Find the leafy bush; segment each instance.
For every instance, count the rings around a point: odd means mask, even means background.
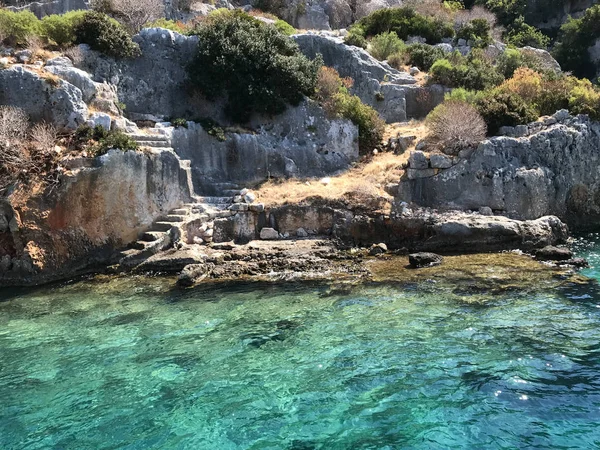
[[[388,64],[392,67],[398,70],[402,69],[404,65],[408,64],[409,61],[408,56],[406,52],[401,52],[403,53],[396,53],[389,56],[387,60]]]
[[[440,48],[425,44],[417,43],[407,46],[406,52],[408,56],[408,63],[413,66],[415,66],[424,71],[429,71],[435,62],[446,57],[447,53]]]
[[[226,136],[224,128],[220,126],[217,122],[209,118],[208,118],[198,120],[198,121],[207,134],[215,138],[219,141],[223,142],[226,140]]]
[[[426,124],[430,133],[429,137],[432,141],[440,144],[446,149],[452,150],[452,155],[463,149],[475,146],[485,138],[487,131],[487,127],[485,122],[480,113],[470,104],[466,102],[458,100],[448,100],[437,106],[426,118]]]
[[[367,48],[368,43],[364,35],[362,33],[364,32],[358,27],[351,27],[348,33],[344,39],[346,45],[354,46],[362,48]]]
[[[169,20],[164,18],[160,18],[156,20],[146,24],[145,27],[148,28],[155,28],[155,27],[167,29],[184,35],[188,33],[188,27],[185,23],[177,21]]]
[[[478,48],[484,48],[493,43],[490,24],[487,20],[481,18],[477,18],[463,25],[458,31],[456,37],[464,39],[467,41],[471,41],[473,47]]]
[[[557,43],[553,50],[553,55],[561,65],[563,70],[573,72],[575,76],[593,79],[597,71],[596,65],[592,62],[588,49],[600,36],[600,5],[596,5],[586,10],[584,16],[578,19],[569,18],[561,28]]]
[[[94,11],[89,11],[84,14],[83,18],[75,27],[76,42],[88,44],[92,49],[117,58],[130,58],[139,55],[139,48],[137,44],[133,42],[125,29],[115,20],[110,18],[104,14]]]
[[[285,21],[280,19],[278,19],[274,24],[275,27],[283,34],[290,36],[297,33],[297,30],[291,25]]]
[[[466,89],[485,90],[497,85],[503,81],[503,77],[489,61],[477,52],[473,51],[469,56],[465,58],[456,52],[447,59],[442,59],[435,62],[431,68],[430,73],[432,83],[438,83],[450,87],[461,87]]]
[[[496,134],[501,126],[514,126],[529,123],[537,119],[539,115],[532,105],[529,104],[518,95],[516,93],[504,92],[497,90],[493,90],[478,99],[475,106],[487,124],[488,132],[492,135]]]
[[[518,95],[530,104],[535,105],[540,97],[543,87],[543,77],[540,73],[523,67],[516,70],[512,78],[507,80],[498,88],[500,91]]]
[[[82,125],[76,130],[71,139],[71,145],[78,150],[87,150],[91,156],[99,156],[105,154],[111,149],[119,149],[124,151],[131,150],[137,150],[139,146],[136,141],[132,139],[123,132],[113,130],[109,131],[105,130],[102,126],[98,125],[93,128],[87,125]]]
[[[181,127],[186,128],[188,128],[188,121],[184,118],[176,118],[171,120],[170,121],[172,126],[177,128]]]
[[[225,112],[235,121],[246,122],[253,112],[272,114],[283,113],[287,104],[297,105],[305,95],[313,94],[321,61],[311,61],[301,54],[296,44],[288,37],[279,32],[276,28],[266,24],[238,10],[210,16],[193,31],[202,42],[188,68],[190,80],[199,91],[211,101],[225,94],[227,99]]]
[[[526,23],[522,17],[520,17],[509,28],[505,36],[507,43],[519,47],[529,46],[543,49],[547,48],[550,42],[550,38],[534,27]]]
[[[50,15],[43,18],[41,22],[41,33],[49,42],[53,43],[62,48],[72,46],[76,40],[75,29],[84,18],[85,12],[83,11],[73,11],[60,15]]]
[[[15,12],[4,9],[0,9],[0,41],[10,46],[26,46],[30,38],[40,35],[40,22],[32,12],[25,10],[26,11]]]
[[[361,19],[355,29],[356,32],[362,34],[364,37],[373,36],[387,32],[395,32],[401,39],[406,40],[410,36],[420,36],[426,39],[428,43],[432,44],[439,43],[444,38],[454,36],[454,30],[452,25],[439,19],[418,14],[414,9],[406,7],[400,8],[392,8],[380,9]]]
[[[369,43],[368,49],[370,54],[377,59],[382,60],[386,60],[393,54],[398,54],[403,52],[406,47],[403,41],[399,39],[397,34],[393,32],[389,32],[387,33],[383,33],[373,37]]]
[[[314,97],[324,108],[329,115],[335,117],[342,117],[351,121],[359,127],[359,148],[361,154],[366,154],[381,144],[385,127],[385,123],[374,109],[367,105],[363,104],[359,97],[350,95],[348,90],[352,85],[352,78],[342,79],[336,70],[328,67],[322,67],[319,71],[317,85]]]

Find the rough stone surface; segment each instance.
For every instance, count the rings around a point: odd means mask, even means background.
[[[409,157],[409,164],[410,168],[415,169],[425,169],[429,168],[429,161],[427,157],[424,152],[420,151],[412,151]]]
[[[377,256],[386,253],[388,250],[387,245],[384,243],[380,243],[372,246],[369,250],[369,255],[372,256]]]
[[[82,98],[81,90],[64,80],[58,80],[58,86],[54,86],[37,73],[26,69],[22,66],[16,65],[0,71],[0,104],[17,106],[23,109],[33,121],[45,121],[53,124],[59,128],[65,128],[74,129],[83,124],[87,116],[87,107]]]
[[[422,206],[477,210],[481,207],[489,207],[511,217],[522,219],[534,219],[548,215],[555,215],[576,227],[597,225],[600,221],[600,172],[589,169],[600,166],[600,124],[590,121],[584,117],[571,118],[566,111],[561,111],[553,116],[559,122],[525,138],[496,137],[483,142],[468,158],[430,178],[409,179],[400,183],[398,197],[403,201],[415,203]]]
[[[442,154],[430,154],[430,164],[432,168],[437,169],[446,169],[452,167],[452,160],[449,156]]]
[[[564,261],[569,260],[573,258],[573,252],[567,248],[561,247],[551,246],[547,246],[534,252],[537,259],[545,261]]]
[[[290,108],[282,114],[273,118],[257,119],[253,126],[257,133],[226,133],[226,141],[220,141],[207,133],[200,124],[190,123],[187,128],[180,127],[172,131],[172,145],[180,158],[191,160],[196,191],[205,195],[218,194],[214,192],[215,184],[226,180],[240,184],[252,185],[263,181],[271,177],[279,178],[296,177],[318,177],[332,174],[349,167],[352,162],[358,159],[358,128],[347,120],[331,120],[325,116],[324,111],[313,102],[307,101],[295,108]]]
[[[260,239],[267,240],[275,240],[279,239],[279,232],[273,228],[265,227],[260,232]]]

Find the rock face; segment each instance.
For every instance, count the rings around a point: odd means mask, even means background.
[[[85,122],[88,113],[86,105],[83,100],[81,90],[66,81],[59,79],[49,79],[20,65],[16,65],[0,71],[0,104],[16,106],[22,108],[29,116],[32,121],[39,121],[43,120],[53,124],[59,128],[74,129]]]
[[[195,189],[198,193],[213,194],[214,185],[225,181],[249,185],[264,181],[269,178],[304,177],[320,177],[346,169],[354,161],[358,159],[358,131],[356,126],[345,120],[331,120],[326,117],[322,109],[313,102],[307,101],[295,108],[290,108],[284,113],[275,117],[256,121],[253,127],[258,132],[252,133],[226,133],[226,141],[220,141],[206,132],[200,124],[188,123],[188,128],[179,127],[172,132],[172,145],[181,159],[191,159]]]
[[[0,205],[0,260],[8,263],[0,266],[0,284],[31,284],[73,275],[95,264],[104,264],[109,261],[114,249],[136,240],[139,233],[146,230],[158,217],[191,200],[189,172],[173,152],[157,152],[147,153],[112,150],[105,155],[94,159],[82,158],[82,168],[64,174],[60,186],[51,192],[35,195],[17,190]],[[2,226],[6,220],[10,226]]]
[[[120,99],[127,107],[127,115],[134,120],[143,119],[145,115],[153,115],[161,117],[210,117],[218,121],[218,117],[213,110],[201,111],[208,103],[189,95],[189,91],[184,87],[187,76],[185,68],[193,56],[198,43],[197,37],[192,36],[188,37],[172,31],[160,28],[149,28],[141,31],[134,39],[140,47],[141,56],[126,60],[115,60],[90,50],[85,46],[80,46],[85,55],[80,68],[92,73],[95,81],[109,83],[117,87]]]
[[[336,69],[342,77],[349,77],[355,80],[351,92],[361,98],[363,102],[374,107],[387,122],[398,122],[413,118],[424,117],[436,106],[443,101],[445,90],[442,86],[417,86],[415,78],[408,73],[397,71],[385,63],[377,60],[361,48],[345,45],[342,39],[312,33],[292,36],[303,53],[310,58],[315,58],[318,54],[322,55],[325,65]]]
[[[69,11],[80,10],[84,10],[89,8],[89,2],[85,0],[45,0],[30,2],[23,2],[16,0],[7,0],[5,3],[9,9],[14,11],[29,10],[31,11],[39,18],[49,15],[56,14],[63,14]]]
[[[231,217],[215,220],[215,242],[225,242],[233,240],[243,243],[260,238],[262,229],[267,227],[284,235],[288,232],[292,237],[300,226],[316,235],[328,237],[347,247],[369,247],[384,244],[391,250],[406,249],[416,252],[467,253],[485,252],[512,249],[530,250],[565,242],[568,237],[568,229],[558,218],[551,216],[532,221],[519,221],[500,216],[485,216],[458,212],[440,213],[424,210],[396,212],[396,205],[391,216],[375,215],[352,211],[341,205],[285,206],[267,209],[263,212],[240,212]]]
[[[428,177],[408,177],[399,185],[399,199],[423,206],[476,210],[482,207],[489,207],[493,210],[519,219],[534,219],[548,215],[555,215],[573,226],[592,225],[600,223],[600,173],[595,169],[600,163],[600,125],[582,116],[571,118],[566,111],[559,111],[554,116],[524,128],[527,136],[522,138],[498,137],[483,141],[475,151],[465,153],[450,169],[440,170]]]

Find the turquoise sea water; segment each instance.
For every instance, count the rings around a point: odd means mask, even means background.
[[[600,447],[600,296],[594,284],[539,291],[513,289],[490,295],[486,302],[468,303],[468,292],[458,295],[451,285],[440,286],[430,282],[370,284],[355,287],[307,284],[214,286],[183,291],[170,289],[170,282],[159,279],[130,278],[65,284],[34,290],[1,291],[0,296],[0,449],[499,449],[588,449]],[[600,247],[593,239],[579,240],[578,247],[598,267]],[[589,276],[600,276],[595,267],[587,272]]]

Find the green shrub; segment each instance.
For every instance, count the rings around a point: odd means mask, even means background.
[[[575,19],[569,18],[561,28],[559,34],[558,41],[553,50],[553,55],[561,65],[562,69],[566,71],[571,71],[575,76],[593,79],[596,75],[597,67],[591,60],[588,49],[600,36],[600,5],[596,5],[586,10],[584,16],[579,19]]]
[[[442,84],[449,87],[460,87],[472,90],[485,90],[500,84],[504,78],[490,62],[477,52],[474,51],[466,58],[455,52],[447,59],[442,59],[435,62],[431,68],[430,73],[430,82],[435,83]]]
[[[194,86],[211,101],[225,95],[227,99],[225,111],[229,117],[238,122],[246,122],[253,112],[271,114],[283,113],[287,104],[297,105],[306,95],[311,95],[315,88],[320,61],[311,61],[301,54],[296,44],[288,37],[279,32],[276,28],[255,19],[239,10],[210,16],[193,31],[202,42],[188,68],[189,77]]]
[[[520,96],[514,93],[505,92],[501,92],[497,90],[493,90],[478,99],[475,105],[477,109],[484,119],[487,125],[489,135],[495,135],[502,126],[513,126],[530,123],[539,117],[539,113],[535,110],[533,106],[524,101]]]
[[[211,136],[215,138],[219,141],[223,142],[226,140],[226,136],[224,128],[220,126],[217,122],[209,118],[205,118],[203,119],[199,119],[198,121],[206,133]]]
[[[170,120],[172,126],[177,128],[181,127],[186,128],[188,128],[188,124],[186,119],[184,118],[177,118]]]
[[[446,57],[448,54],[441,49],[427,44],[416,43],[407,46],[406,52],[408,56],[408,61],[410,65],[415,66],[424,71],[429,71],[435,62]]]
[[[167,18],[160,18],[147,24],[143,27],[148,28],[162,28],[177,32],[184,35],[188,33],[188,27],[184,23],[176,21],[165,19]]]
[[[275,27],[283,34],[289,36],[293,35],[297,33],[297,30],[291,25],[285,21],[280,19],[278,19],[274,24]]]
[[[382,141],[385,124],[377,112],[371,107],[362,103],[359,97],[342,92],[334,95],[335,108],[340,116],[349,120],[359,127],[359,148],[361,154],[366,154],[380,145]]]
[[[328,114],[333,117],[341,117],[352,121],[359,129],[359,149],[361,154],[367,154],[380,145],[383,138],[385,123],[374,109],[362,103],[359,97],[348,94],[348,88],[352,86],[352,80],[348,78],[342,79],[334,68],[321,67],[318,74],[317,86],[314,97],[323,107]]]
[[[458,31],[456,37],[464,39],[467,41],[471,41],[472,46],[476,48],[485,48],[494,42],[491,35],[491,28],[489,22],[485,19],[477,18],[463,25]]]
[[[433,44],[439,43],[443,38],[454,37],[454,29],[452,25],[439,19],[419,14],[413,9],[408,7],[402,7],[400,8],[392,8],[380,9],[361,19],[358,23],[357,32],[361,31],[364,37],[373,36],[387,32],[395,32],[401,39],[406,40],[410,36],[420,36],[426,39],[428,43]]]
[[[354,46],[366,49],[368,44],[366,39],[362,31],[359,27],[351,27],[349,31],[344,40],[346,45]]]
[[[119,149],[124,151],[131,150],[136,150],[140,147],[136,142],[127,135],[119,131],[109,131],[98,125],[93,128],[87,125],[81,125],[75,132],[72,137],[72,146],[78,150],[87,150],[91,156],[99,156],[105,154],[111,149]]]
[[[73,11],[60,15],[52,15],[44,17],[41,22],[41,33],[48,41],[55,44],[60,47],[65,48],[71,46],[75,43],[76,39],[75,29],[84,18],[85,12],[83,11]]]
[[[543,49],[547,48],[550,42],[550,38],[534,27],[526,23],[522,17],[520,17],[510,26],[505,35],[506,42],[517,47],[522,47],[529,46]]]
[[[387,60],[390,55],[402,53],[406,47],[403,41],[399,39],[397,34],[393,32],[383,33],[373,37],[369,43],[368,49],[370,54],[378,60]]]
[[[140,51],[138,45],[132,41],[126,30],[115,20],[101,13],[94,11],[89,11],[84,14],[83,18],[75,27],[76,42],[88,44],[93,49],[116,58],[129,58],[138,56]]]
[[[4,9],[0,9],[0,41],[10,46],[26,46],[30,38],[40,35],[40,22],[32,12],[25,10],[26,11],[15,12]]]

